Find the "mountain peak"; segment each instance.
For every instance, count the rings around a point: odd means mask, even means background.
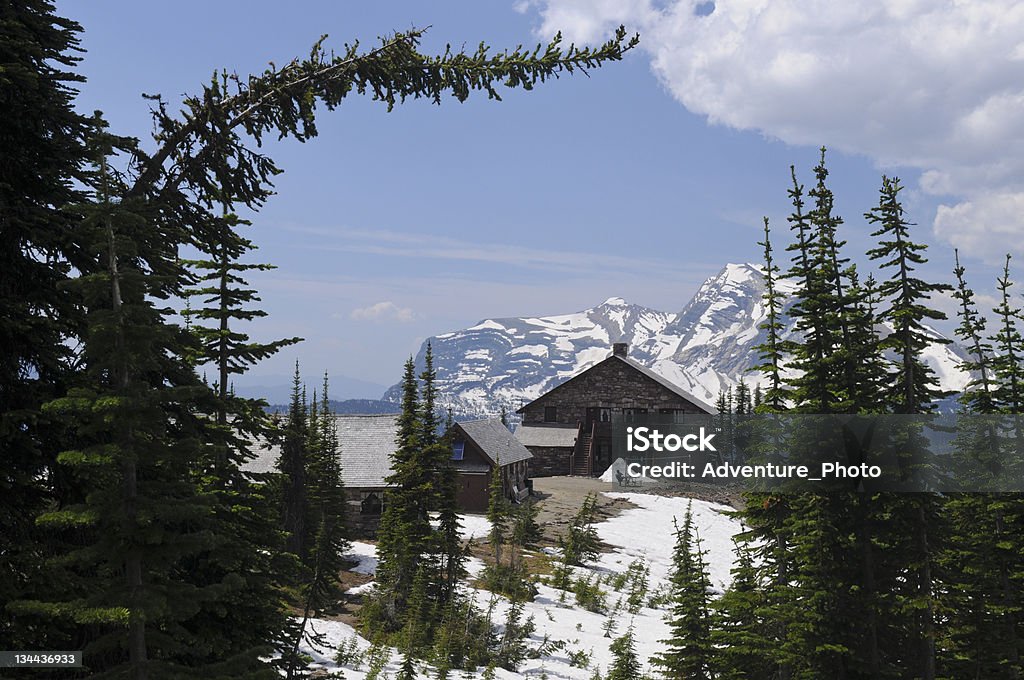
[[[763,268],[759,265],[751,263],[728,263],[723,268],[715,278],[727,280],[736,283],[743,283],[752,280],[763,279]]]
[[[610,306],[614,307],[629,306],[625,299],[621,297],[613,296],[605,300],[600,306]]]

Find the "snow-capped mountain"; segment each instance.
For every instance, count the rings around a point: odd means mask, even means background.
[[[495,413],[503,406],[511,412],[609,355],[613,342],[628,342],[629,356],[712,404],[722,389],[736,385],[743,376],[752,385],[759,377],[749,370],[759,362],[755,347],[766,339],[758,327],[766,318],[763,296],[765,284],[761,267],[751,264],[730,264],[706,281],[679,313],[667,313],[628,303],[615,296],[592,308],[577,313],[545,317],[487,319],[469,328],[431,337],[440,403],[452,406],[456,413],[475,414]],[[925,360],[935,369],[943,389],[961,390],[969,377],[956,367],[964,353],[957,345],[931,346]],[[393,386],[383,399],[396,402],[400,396],[400,386]],[[426,343],[416,358],[417,367],[422,367]],[[782,282],[779,292],[791,292],[788,282]]]

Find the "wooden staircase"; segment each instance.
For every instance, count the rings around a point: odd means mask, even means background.
[[[580,437],[578,441],[576,450],[578,453],[574,456],[573,467],[571,474],[575,476],[591,476],[591,471],[590,458],[589,454],[591,450],[593,435],[589,432],[585,432]]]

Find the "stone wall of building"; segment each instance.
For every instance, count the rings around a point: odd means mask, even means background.
[[[345,522],[350,535],[354,538],[375,538],[379,531],[380,521],[383,507],[384,489],[371,489],[359,488],[357,489],[346,489],[346,500],[347,504]],[[378,507],[381,512],[374,512]]]
[[[530,446],[529,448],[533,456],[529,463],[529,475],[534,478],[541,477],[570,475],[569,463],[572,449],[563,447],[544,447]]]

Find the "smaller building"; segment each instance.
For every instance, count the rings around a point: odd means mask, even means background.
[[[346,524],[353,536],[374,537],[378,531],[388,488],[387,479],[391,474],[398,433],[397,414],[382,415],[335,415],[339,443],[338,454],[347,501]],[[497,420],[478,420],[455,424],[453,432],[453,448],[452,461],[457,474],[458,504],[461,510],[475,512],[486,511],[492,469],[500,464],[505,494],[511,500],[519,502],[529,494],[529,461],[533,455]],[[258,455],[243,466],[244,471],[254,473],[273,473],[280,454],[279,445],[266,444],[256,450]]]
[[[345,522],[352,535],[372,537],[377,534],[383,509],[384,493],[387,486],[386,479],[391,473],[391,459],[395,450],[398,427],[396,414],[381,415],[335,415],[339,443],[338,456],[346,495],[347,507]],[[280,446],[268,444],[257,450],[257,457],[242,466],[243,471],[257,473],[270,473],[276,471],[275,465],[280,456]]]
[[[482,512],[486,510],[489,498],[489,485],[495,466],[499,466],[505,496],[513,502],[520,502],[530,494],[529,464],[533,454],[497,419],[487,419],[455,423],[452,433],[452,460],[457,472],[457,500],[460,508],[472,512]]]

